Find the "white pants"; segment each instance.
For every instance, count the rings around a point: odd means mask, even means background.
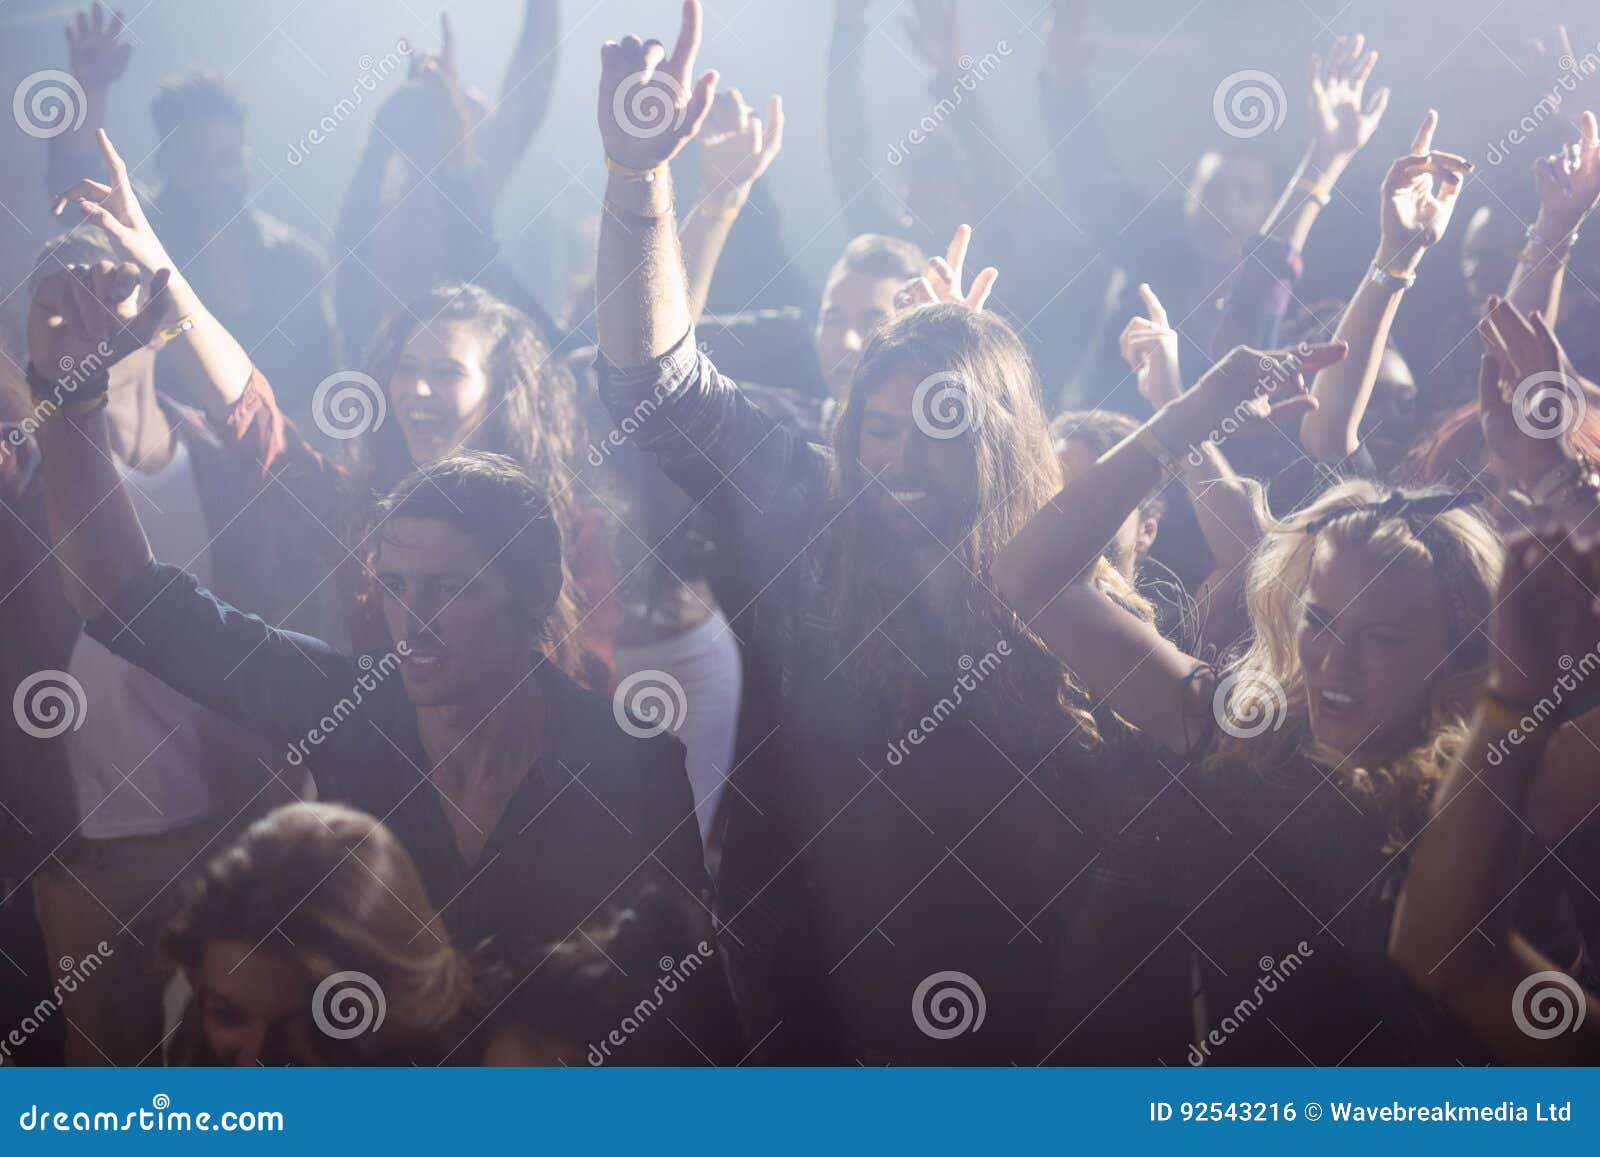
[[[703,623],[673,637],[638,647],[617,647],[616,666],[618,680],[644,670],[659,670],[671,676],[683,687],[687,708],[673,733],[686,747],[686,765],[703,843],[707,837],[727,778],[731,774],[741,694],[742,663],[738,644],[719,610]]]

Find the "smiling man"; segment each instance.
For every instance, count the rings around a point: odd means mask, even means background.
[[[750,1040],[762,1040],[769,1059],[877,1063],[926,1060],[999,1063],[1029,1060],[1053,966],[1045,947],[1076,876],[1091,857],[1090,717],[1061,667],[986,587],[988,562],[1061,483],[1034,376],[1022,344],[1006,324],[977,308],[992,274],[963,298],[959,255],[935,265],[947,301],[901,312],[872,332],[854,366],[828,451],[765,415],[696,348],[673,212],[670,159],[695,133],[716,78],[693,76],[701,9],[688,2],[676,51],[631,37],[603,48],[599,112],[609,172],[597,270],[601,394],[615,419],[718,524],[718,546],[753,594],[747,621],[753,637],[745,691],[776,724],[734,775],[719,882],[720,917]],[[909,1009],[928,977],[957,970],[988,995],[982,1033],[933,1035]],[[624,122],[612,94],[639,85],[669,104],[683,96],[682,114],[649,135]],[[905,759],[885,768],[885,752],[904,739]]]
[[[561,942],[628,887],[636,874],[660,869],[688,894],[704,921],[687,942],[661,943],[659,954],[682,958],[710,933],[709,894],[681,745],[667,736],[638,739],[624,730],[607,700],[582,690],[548,660],[547,620],[562,588],[562,543],[545,494],[507,457],[481,452],[448,457],[408,476],[379,505],[366,540],[391,649],[383,655],[345,655],[320,640],[273,628],[219,600],[180,568],[156,563],[108,453],[102,382],[91,382],[40,431],[64,591],[94,639],[197,702],[301,756],[323,799],[351,804],[379,818],[405,844],[452,939],[465,947],[491,940],[494,956],[515,961],[520,950]],[[29,324],[30,367],[49,367],[103,340],[124,341],[121,322],[97,306],[113,289],[110,265],[105,270],[71,267],[40,282]],[[154,327],[143,314],[125,327],[146,339]],[[159,287],[146,313],[159,317],[165,290]],[[207,771],[222,778],[235,770],[217,765]]]

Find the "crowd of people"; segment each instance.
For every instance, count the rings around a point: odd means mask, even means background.
[[[1578,234],[1600,199],[1600,103],[1558,89],[1560,150],[1532,165],[1537,218],[1507,231],[1505,212],[1452,222],[1475,166],[1435,145],[1450,120],[1429,110],[1375,192],[1370,264],[1344,301],[1300,301],[1305,245],[1391,92],[1373,83],[1378,54],[1342,35],[1314,59],[1311,142],[1274,204],[1270,167],[1245,151],[1201,157],[1181,213],[1126,225],[1113,210],[1136,203],[1108,140],[1091,126],[1053,154],[1066,201],[1082,212],[1081,286],[1051,280],[1060,265],[1031,224],[975,97],[909,155],[904,196],[844,188],[868,148],[856,47],[866,6],[840,0],[831,37],[825,115],[832,174],[852,236],[817,294],[798,278],[763,176],[780,155],[788,111],[776,95],[759,111],[702,70],[700,0],[685,0],[676,38],[606,41],[596,104],[606,172],[592,277],[549,310],[519,280],[494,234],[493,213],[550,104],[558,7],[529,0],[498,101],[458,76],[449,27],[375,112],[329,256],[251,204],[244,104],[214,74],[168,82],[152,107],[158,188],[139,185],[103,125],[130,50],[121,15],[93,6],[67,29],[71,73],[87,95],[85,123],[49,137],[48,196],[64,230],[44,247],[25,331],[0,355],[0,1064],[1565,1064],[1600,1059],[1600,361]],[[1431,371],[1407,364],[1393,338],[1425,259],[1454,224],[1475,312]],[[1063,140],[1090,119],[1083,3],[1057,0],[1042,102]],[[914,0],[909,40],[946,90],[962,42],[948,0]]]

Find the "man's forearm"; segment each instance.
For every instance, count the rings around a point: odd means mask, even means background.
[[[76,420],[58,411],[42,424],[39,431],[47,513],[66,598],[83,619],[92,620],[110,605],[126,583],[149,565],[152,555],[136,512],[123,486],[110,449],[105,413],[103,409]]]
[[[670,171],[662,166],[653,180],[645,181],[615,172],[609,175],[600,235],[596,284],[598,333],[601,354],[609,364],[622,368],[639,366],[670,351],[691,327],[691,313],[683,261],[676,232]]]

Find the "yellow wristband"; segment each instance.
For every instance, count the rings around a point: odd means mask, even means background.
[[[1538,746],[1543,740],[1534,738],[1542,729],[1527,729],[1523,727],[1524,721],[1532,718],[1531,713],[1533,709],[1531,704],[1527,711],[1520,711],[1513,705],[1491,692],[1485,691],[1480,698],[1478,710],[1483,724],[1493,731],[1509,734],[1517,733],[1528,739],[1534,739],[1534,745]]]
[[[1297,178],[1295,187],[1322,206],[1326,206],[1331,201],[1331,190],[1304,177]]]
[[[646,170],[635,169],[619,164],[607,156],[605,162],[609,172],[627,182],[650,184],[655,182],[668,168],[665,162]]]
[[[163,343],[171,341],[194,328],[194,323],[191,315],[183,315],[171,326],[159,332],[159,336]]]

